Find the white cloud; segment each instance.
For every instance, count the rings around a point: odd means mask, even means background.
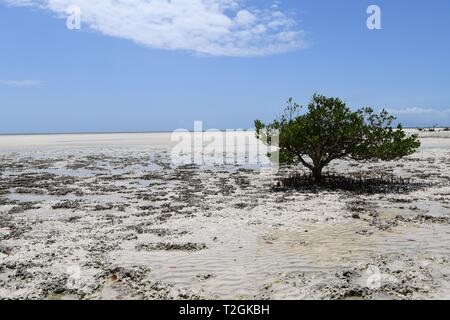
[[[430,126],[435,125],[446,126],[450,126],[450,109],[439,109],[427,108],[409,107],[411,108],[395,109],[388,109],[388,111],[397,117],[399,121],[404,123],[410,126]]]
[[[0,85],[10,86],[19,87],[37,86],[38,85],[42,83],[40,81],[32,80],[0,80]]]
[[[242,10],[237,13],[235,20],[238,25],[247,26],[254,24],[257,19],[257,17],[253,14],[246,10]]]
[[[442,109],[444,110],[439,109],[425,108],[411,107],[413,108],[395,109],[388,109],[388,111],[394,113],[392,114],[401,115],[430,115],[441,116],[450,115],[450,109]]]
[[[296,21],[287,14],[280,11],[275,1],[273,6],[266,9],[249,8],[245,0],[93,0],[2,0],[12,5],[23,6],[33,6],[53,12],[59,17],[65,17],[67,8],[73,5],[80,7],[82,25],[109,36],[127,39],[152,48],[175,50],[185,50],[199,54],[219,56],[257,56],[274,54],[301,49],[305,47],[304,34],[297,26]]]

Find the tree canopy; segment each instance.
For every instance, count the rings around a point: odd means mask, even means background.
[[[270,142],[274,134],[278,134],[279,144],[279,160],[281,164],[301,164],[311,170],[316,181],[320,182],[323,169],[332,161],[338,159],[350,159],[358,161],[389,160],[395,160],[414,153],[421,146],[417,135],[409,135],[405,132],[400,124],[395,127],[391,126],[396,119],[384,109],[377,115],[372,108],[363,108],[353,112],[340,98],[330,98],[315,93],[305,112],[302,113],[302,107],[294,102],[292,98],[288,100],[287,106],[279,119],[275,119],[271,124],[265,124],[259,120],[255,120],[256,134],[259,139]]]

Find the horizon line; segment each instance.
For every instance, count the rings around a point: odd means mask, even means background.
[[[74,135],[81,134],[79,135],[98,134],[128,134],[151,133],[172,133],[179,129],[173,130],[158,130],[128,131],[84,131],[54,132],[23,132],[1,133],[0,131],[0,136],[11,136],[18,135],[16,136],[37,135]],[[204,132],[213,131],[224,132],[228,130],[236,130],[251,131],[255,131],[254,127],[250,129],[234,128],[230,129],[209,129],[200,131],[181,129],[191,133],[196,132]],[[433,129],[445,129],[449,127],[443,126],[435,126],[437,127],[429,126],[414,126],[408,127],[404,126],[403,129]]]

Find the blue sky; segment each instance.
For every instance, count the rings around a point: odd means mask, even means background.
[[[305,105],[314,92],[341,97],[353,108],[368,106],[391,109],[406,126],[450,125],[450,1],[364,0],[241,1],[237,0],[173,0],[163,7],[162,0],[130,0],[125,7],[115,7],[114,1],[60,0],[0,0],[0,133],[31,132],[158,131],[182,128],[191,129],[195,120],[203,120],[205,128],[252,128],[254,118],[270,120],[281,111],[289,96]],[[66,26],[65,8],[74,2],[81,8],[81,30],[69,30]],[[366,27],[367,7],[371,4],[379,5],[382,15],[382,30],[370,30]],[[185,7],[189,1],[196,6]]]

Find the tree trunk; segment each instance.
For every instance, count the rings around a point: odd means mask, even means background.
[[[315,167],[314,167],[312,171],[315,182],[320,183],[322,179],[322,170],[323,168],[319,166]]]

